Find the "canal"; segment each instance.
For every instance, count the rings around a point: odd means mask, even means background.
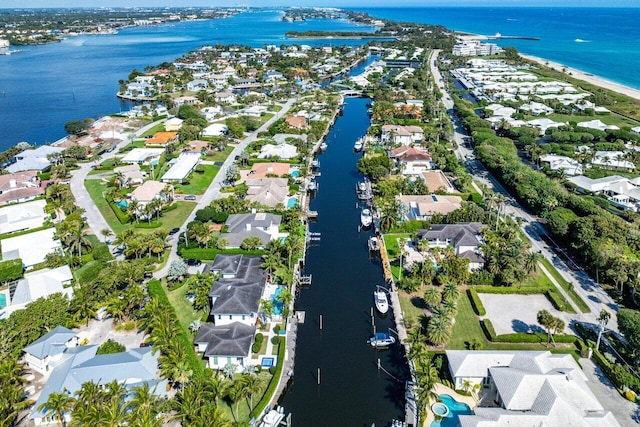
[[[375,285],[384,283],[380,261],[369,256],[366,242],[372,231],[358,231],[361,210],[356,208],[355,184],[363,178],[355,165],[361,155],[353,151],[354,142],[367,131],[369,120],[366,110],[368,99],[347,98],[344,108],[344,115],[339,117],[326,139],[329,148],[319,157],[321,174],[317,179],[319,190],[309,208],[318,212],[318,221],[310,224],[310,232],[321,234],[321,240],[313,243],[308,251],[305,273],[313,276],[312,286],[301,290],[296,302],[295,309],[306,313],[305,323],[299,324],[293,383],[281,403],[287,412],[291,412],[293,426],[387,426],[393,418],[404,420],[404,386],[409,372],[400,347],[397,343],[388,350],[375,351],[366,342],[373,332],[371,317]],[[394,327],[391,310],[385,319],[374,313],[377,332],[385,332]],[[388,373],[378,369],[378,358],[381,365]],[[320,372],[320,384],[318,384],[318,368]]]

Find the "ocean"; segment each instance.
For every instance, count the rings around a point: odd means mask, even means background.
[[[188,51],[204,45],[233,43],[259,47],[267,44],[322,43],[358,44],[361,40],[318,41],[286,40],[284,33],[290,30],[349,30],[366,31],[372,28],[359,26],[346,21],[311,20],[304,22],[287,23],[280,20],[283,12],[273,9],[263,9],[220,20],[186,22],[149,27],[123,29],[116,35],[102,35],[71,37],[58,44],[25,47],[21,53],[0,57],[0,151],[24,140],[33,144],[46,144],[65,136],[64,123],[89,117],[95,118],[129,108],[128,104],[120,102],[115,96],[119,80],[125,79],[132,70],[174,59]],[[520,51],[565,64],[620,83],[640,89],[640,25],[640,9],[548,8],[429,8],[382,8],[358,9],[382,18],[442,25],[450,29],[490,35],[499,32],[504,35],[532,36],[541,37],[539,41],[508,40],[499,44],[514,46]]]

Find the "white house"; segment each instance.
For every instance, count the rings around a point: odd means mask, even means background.
[[[48,156],[54,154],[58,154],[64,151],[64,148],[45,145],[34,149],[25,150],[16,155],[15,158],[16,162],[4,168],[10,173],[14,173],[31,170],[40,171],[44,170],[51,166],[51,162],[49,161]]]
[[[266,144],[261,148],[261,152],[257,157],[261,159],[278,157],[285,160],[294,158],[298,155],[297,148],[293,145],[286,143],[276,145],[270,144]]]
[[[552,114],[554,111],[554,109],[544,104],[532,101],[532,102],[525,104],[521,105],[520,108],[521,111],[529,112],[534,115],[548,114]]]
[[[165,150],[164,148],[134,148],[124,156],[121,160],[124,163],[128,163],[130,164],[135,163],[142,164],[150,162],[154,160],[158,159]]]
[[[274,240],[278,238],[286,237],[287,233],[280,233],[279,228],[281,221],[281,216],[268,213],[253,213],[251,214],[233,214],[228,217],[226,224],[228,231],[227,233],[222,233],[219,237],[227,239],[229,247],[240,247],[243,241],[249,237],[258,237],[261,242],[261,246],[265,246],[270,240]]]
[[[593,159],[591,163],[593,165],[602,167],[607,168],[614,168],[618,169],[631,170],[635,169],[635,166],[633,162],[626,160],[625,153],[621,151],[596,151]]]
[[[6,318],[14,312],[18,310],[24,309],[26,305],[42,297],[47,297],[56,293],[62,293],[71,299],[73,295],[73,290],[70,284],[74,278],[68,265],[52,269],[45,269],[26,274],[23,279],[19,280],[13,295],[7,303],[6,307],[0,311],[0,318]]]
[[[134,190],[130,195],[131,199],[137,201],[141,207],[155,199],[159,198],[164,202],[169,201],[172,197],[172,187],[166,183],[150,180],[145,182]]]
[[[240,372],[248,366],[259,364],[259,359],[251,359],[251,347],[254,341],[256,329],[254,325],[249,325],[239,322],[232,323],[223,325],[217,325],[207,324],[200,326],[194,342],[196,346],[196,351],[203,354],[203,356],[207,361],[207,367],[216,370],[220,370],[229,365],[235,366],[236,372]]]
[[[582,166],[578,161],[567,156],[563,156],[552,154],[548,154],[540,157],[540,161],[544,163],[548,163],[550,170],[556,171],[559,170],[563,170],[566,175],[581,175],[583,171]]]
[[[463,389],[475,384],[484,387],[482,394],[487,394],[495,404],[475,407],[473,415],[459,415],[459,421],[462,426],[503,427],[514,426],[596,426],[609,427],[620,426],[611,413],[603,408],[587,384],[587,378],[570,354],[552,354],[548,351],[483,351],[447,350],[446,354],[449,362],[449,369],[456,389]]]
[[[418,126],[383,125],[381,133],[381,142],[392,142],[396,144],[409,145],[413,143],[421,143],[424,139],[424,132],[422,128]]]
[[[427,230],[418,230],[417,235],[418,239],[427,240],[430,248],[433,247],[444,248],[449,246],[454,248],[456,256],[469,259],[469,269],[476,270],[483,268],[484,264],[484,259],[480,251],[479,247],[483,242],[481,232],[483,224],[474,222],[468,222],[466,223],[444,224],[431,224],[431,228]]]
[[[165,122],[165,131],[169,132],[173,132],[177,131],[182,127],[183,121],[183,120],[177,117],[172,117]]]
[[[401,195],[395,196],[396,200],[402,204],[404,217],[408,220],[429,220],[433,214],[447,214],[456,210],[462,206],[462,198],[458,196],[432,195]]]
[[[595,120],[594,120],[582,122],[577,123],[576,127],[580,127],[599,130],[605,131],[608,130],[617,130],[620,128],[614,125],[608,125],[597,119]]]
[[[61,247],[60,240],[54,240],[55,234],[55,228],[49,228],[40,231],[24,234],[19,236],[2,239],[1,243],[2,249],[2,259],[4,260],[21,258],[25,269],[30,269],[35,265],[44,262],[46,255]]]
[[[195,79],[187,83],[187,90],[193,92],[207,89],[209,87],[209,83],[204,79]]]
[[[526,124],[532,127],[535,127],[539,129],[539,135],[541,136],[545,134],[548,128],[554,127],[558,127],[563,125],[563,123],[556,122],[550,119],[546,118],[539,119],[535,119],[527,121]]]
[[[182,152],[176,159],[172,159],[170,169],[162,176],[161,181],[166,183],[173,182],[180,182],[186,179],[199,162],[201,154],[196,152]]]
[[[0,234],[9,233],[37,228],[42,226],[48,217],[44,210],[46,204],[46,200],[36,200],[19,204],[13,204],[0,208]]]
[[[200,136],[207,137],[213,137],[225,135],[228,131],[227,125],[219,123],[214,123],[203,129]]]
[[[62,326],[58,326],[37,340],[32,343],[24,349],[24,358],[26,363],[29,368],[44,375],[50,371],[52,364],[61,359],[63,354],[68,348],[72,348],[79,345],[79,338],[74,332]]]

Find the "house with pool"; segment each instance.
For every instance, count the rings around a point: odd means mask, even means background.
[[[209,323],[200,326],[194,342],[196,349],[207,361],[207,366],[213,369],[222,369],[229,364],[234,365],[238,372],[251,365],[260,365],[271,366],[274,362],[275,355],[251,357],[251,347],[255,341],[256,327],[261,317],[259,312],[262,299],[274,298],[275,287],[267,284],[269,276],[261,266],[263,258],[255,256],[218,254],[212,263],[205,266],[204,273],[216,274],[218,278],[214,283],[209,294]],[[274,300],[274,308],[278,307]],[[268,361],[262,361],[266,357]]]
[[[459,414],[459,426],[466,427],[549,426],[620,426],[612,413],[603,408],[587,384],[588,379],[571,355],[567,354],[553,354],[548,351],[482,351],[448,350],[446,354],[449,364],[450,373],[456,389],[472,389],[479,386],[480,401],[473,414]]]

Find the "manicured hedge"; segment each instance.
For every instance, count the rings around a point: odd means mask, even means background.
[[[261,256],[266,252],[263,250],[252,250],[250,251],[237,248],[221,250],[217,248],[187,248],[183,247],[179,250],[181,256],[186,259],[209,260],[215,259],[215,256],[219,254],[236,255],[236,254]]]
[[[257,353],[260,351],[262,344],[264,340],[264,335],[261,333],[257,333],[255,337],[255,341],[252,345],[252,349],[251,349],[253,353]]]
[[[482,302],[474,288],[469,288],[467,291],[468,296],[470,300],[472,306],[477,315],[482,316],[486,315],[486,311],[482,303]]]
[[[523,287],[517,287],[513,286],[509,287],[505,286],[475,286],[474,289],[477,293],[502,294],[518,294],[522,295],[543,294],[548,291],[548,287],[535,287],[531,286]]]
[[[575,312],[572,307],[566,300],[563,295],[559,293],[556,289],[549,289],[545,294],[546,296],[555,308],[561,311],[572,313],[576,313]]]
[[[490,320],[491,319],[481,319],[480,322],[482,329],[485,334],[485,335],[489,341],[494,341],[494,340],[496,336],[495,330]]]
[[[270,382],[261,400],[251,412],[250,414],[250,418],[254,419],[265,410],[277,388],[284,364],[285,353],[286,347],[284,337],[278,337],[280,341],[278,348],[278,355],[276,367]]]
[[[0,283],[16,280],[22,278],[24,269],[23,268],[23,263],[21,258],[20,258],[10,260],[0,261]]]
[[[107,201],[109,205],[121,224],[126,224],[130,222],[131,218],[130,216],[122,211],[113,200],[108,200],[107,198]]]
[[[151,223],[145,222],[141,222],[134,225],[134,228],[145,229],[153,229],[161,227],[163,223],[160,221],[152,221]]]

